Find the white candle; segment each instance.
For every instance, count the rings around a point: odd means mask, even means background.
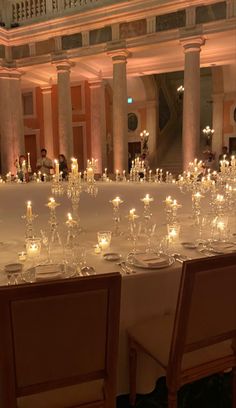
[[[171,205],[173,201],[171,197],[172,196],[168,196],[167,198],[166,196],[165,202],[166,206],[171,206]]]
[[[56,176],[59,176],[59,164],[58,160],[55,159],[54,161],[55,165],[55,172]]]
[[[138,215],[136,213],[135,215],[136,209],[135,210],[134,208],[130,210],[129,213],[129,220],[134,221],[137,217],[138,219]]]
[[[27,155],[28,167],[29,168],[31,168],[30,159],[30,154],[28,151]]]
[[[149,205],[150,203],[151,202],[155,200],[148,194],[146,194],[146,196],[142,199],[141,200],[144,204],[145,205]]]
[[[119,198],[121,197],[117,197],[111,201],[113,205],[113,206],[118,208],[121,203],[122,205],[123,201]]]
[[[27,204],[27,210],[26,215],[28,218],[32,217],[32,206],[31,201],[28,201]]]

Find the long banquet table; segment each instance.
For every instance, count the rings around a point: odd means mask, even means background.
[[[101,183],[97,182],[98,194],[95,198],[82,191],[79,206],[80,223],[83,230],[79,239],[82,245],[87,247],[88,255],[88,263],[95,268],[96,273],[119,271],[119,266],[115,263],[104,260],[101,255],[95,254],[93,245],[97,243],[97,230],[113,230],[112,211],[112,206],[109,201],[119,195],[124,202],[121,206],[121,229],[126,233],[128,228],[127,214],[131,208],[136,208],[137,214],[142,215],[143,209],[143,204],[140,200],[148,192],[154,199],[152,206],[153,222],[157,224],[157,235],[164,235],[166,231],[164,206],[163,202],[167,195],[171,195],[182,204],[179,214],[181,225],[181,240],[193,240],[195,230],[190,216],[191,204],[191,194],[183,195],[175,185],[148,183],[133,184],[129,183]],[[128,393],[128,363],[126,329],[131,326],[155,314],[164,314],[175,308],[181,272],[181,263],[175,262],[171,267],[155,270],[149,270],[137,269],[135,274],[123,274],[122,285],[118,380],[118,394]],[[34,213],[39,214],[34,223],[36,232],[48,228],[49,211],[45,204],[52,195],[50,183],[31,183],[27,184],[0,184],[0,249],[1,253],[0,278],[0,284],[6,284],[6,278],[3,272],[4,264],[16,261],[18,252],[24,250],[25,230],[25,223],[21,216],[26,212],[26,202],[31,199]],[[156,380],[162,373],[159,367],[148,357],[143,355],[138,362],[138,373],[137,386],[138,392],[145,393],[149,392],[153,389]],[[57,217],[61,230],[65,228],[66,214],[71,211],[71,201],[64,195],[55,198],[61,204],[57,209]],[[131,242],[124,236],[112,238],[110,251],[119,253],[125,257],[131,249]],[[191,257],[200,257],[196,250],[184,250],[180,248],[181,253]]]

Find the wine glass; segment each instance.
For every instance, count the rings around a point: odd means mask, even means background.
[[[156,229],[156,224],[151,224],[146,226],[146,232],[147,244],[146,251],[144,251],[148,253],[152,252],[151,243],[152,243],[152,239],[155,233]]]

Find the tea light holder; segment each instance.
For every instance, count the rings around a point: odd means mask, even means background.
[[[173,244],[178,242],[179,241],[180,225],[181,224],[175,223],[171,224],[169,224],[167,225],[167,229],[168,235],[169,243],[173,243]]]
[[[109,248],[111,243],[111,239],[112,233],[111,231],[99,231],[97,234],[98,246],[100,247],[101,251],[103,251]]]
[[[29,258],[34,260],[40,256],[41,250],[41,239],[39,238],[27,238],[26,241],[26,253]]]
[[[26,261],[27,257],[27,255],[25,251],[22,251],[18,253],[18,260],[22,262]]]

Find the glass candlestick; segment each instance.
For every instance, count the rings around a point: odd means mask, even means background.
[[[49,254],[50,262],[53,263],[58,263],[59,260],[63,258],[63,248],[60,236],[58,230],[58,224],[56,214],[56,207],[60,205],[60,204],[56,202],[54,198],[50,198],[48,204],[45,205],[50,209],[50,215],[49,222],[50,228],[49,249]]]
[[[21,217],[26,220],[26,234],[25,232],[26,238],[32,238],[34,237],[33,224],[34,219],[39,215],[33,214],[32,210],[32,206],[31,201],[28,201],[27,203],[26,214]]]
[[[192,206],[193,216],[197,225],[199,224],[199,220],[201,212],[201,200],[203,197],[203,195],[199,192],[197,192],[192,194]]]
[[[71,213],[68,213],[67,218],[66,224],[67,228],[67,234],[66,245],[72,249],[74,245],[74,243],[76,236],[76,232],[75,230],[77,226],[77,221],[73,219]]]
[[[121,197],[116,197],[116,198],[110,201],[112,203],[113,207],[113,217],[114,227],[114,231],[113,235],[116,236],[117,236],[121,235],[120,228],[120,204],[124,203],[123,202],[120,198]]]
[[[151,219],[152,215],[150,204],[150,203],[154,201],[154,199],[148,194],[146,194],[146,196],[140,200],[143,202],[144,206],[143,216],[145,224],[145,233],[146,233],[148,226],[149,223]]]

